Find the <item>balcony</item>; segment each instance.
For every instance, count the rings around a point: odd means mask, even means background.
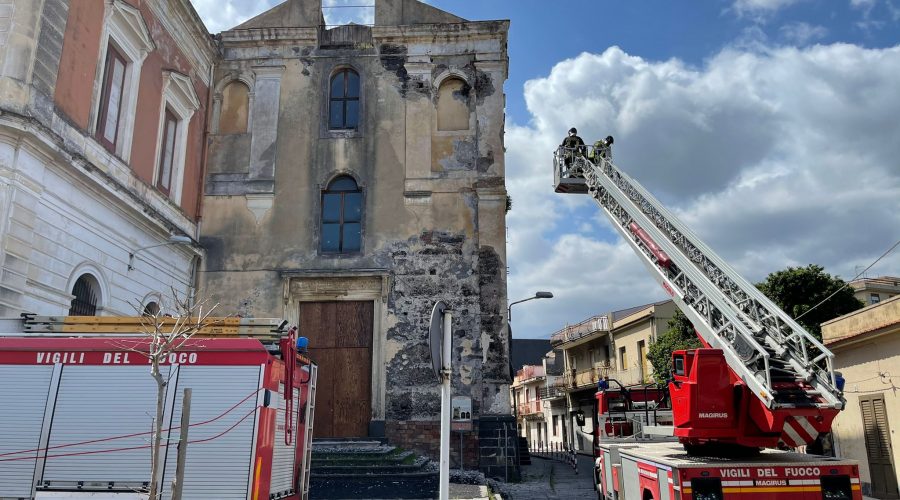
[[[565,379],[566,387],[570,390],[576,390],[594,386],[603,378],[615,379],[624,386],[636,385],[649,382],[651,378],[648,369],[645,374],[638,368],[633,368],[626,370],[617,370],[607,362],[602,362],[594,365],[593,368],[565,374]]]
[[[541,400],[549,400],[564,397],[566,393],[564,384],[555,385],[547,387],[543,387],[539,389],[539,396]]]
[[[543,416],[543,406],[541,400],[536,400],[519,404],[518,409],[518,414],[524,417],[536,415],[540,415]]]
[[[550,338],[551,346],[555,347],[561,344],[583,338],[596,332],[609,332],[609,318],[605,315],[598,315],[583,321],[574,325],[568,325],[564,328],[552,334]]]
[[[525,381],[536,378],[545,376],[544,368],[543,366],[529,365],[525,365],[522,369],[518,370],[514,378],[514,385],[518,385]]]

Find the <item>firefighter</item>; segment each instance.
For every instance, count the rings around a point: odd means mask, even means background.
[[[596,163],[600,162],[602,159],[609,158],[609,151],[615,139],[611,136],[608,136],[604,139],[602,139],[595,142],[588,156],[589,160]]]
[[[583,156],[585,153],[585,144],[581,138],[577,134],[577,129],[573,127],[569,130],[568,135],[562,142],[560,147],[564,150],[564,163],[567,168],[571,165],[576,155],[577,156]]]

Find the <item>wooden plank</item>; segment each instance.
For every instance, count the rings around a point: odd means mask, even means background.
[[[40,324],[95,325],[142,325],[142,317],[136,316],[34,316],[25,318],[25,324]],[[243,326],[276,327],[281,324],[283,320],[278,318],[252,318],[230,317],[208,317],[205,322],[229,326]],[[177,318],[163,317],[160,321],[165,324],[174,324]],[[197,318],[192,319],[196,322]]]
[[[27,332],[44,333],[71,334],[79,333],[106,334],[146,333],[144,327],[140,325],[120,325],[116,326],[110,325],[49,325],[39,328],[26,328]],[[230,327],[213,325],[204,327],[198,330],[198,333],[237,336],[247,336],[264,335],[283,336],[288,332],[274,332],[269,328]],[[171,332],[171,326],[161,328],[161,332]]]
[[[372,341],[372,329],[374,305],[370,300],[365,302],[343,302],[337,304],[336,325],[334,334],[337,344],[343,347],[371,347]]]
[[[333,422],[335,437],[363,437],[368,435],[368,425],[371,418],[371,351],[367,348],[341,348],[333,349],[338,362],[335,367],[336,377],[340,382],[334,386],[333,407]]]

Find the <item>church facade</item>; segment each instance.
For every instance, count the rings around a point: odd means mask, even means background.
[[[299,326],[320,366],[315,425],[316,437],[384,437],[393,443],[436,455],[440,407],[439,383],[432,370],[428,342],[428,319],[435,301],[444,300],[453,309],[453,395],[471,397],[476,430],[467,437],[467,454],[480,456],[482,467],[489,467],[499,430],[509,425],[509,343],[506,325],[506,254],[505,215],[509,202],[505,187],[503,142],[508,21],[468,21],[415,0],[375,0],[374,25],[325,26],[320,0],[290,0],[217,36],[221,58],[214,70],[200,241],[207,254],[200,275],[201,293],[221,308],[248,317],[284,317]]]

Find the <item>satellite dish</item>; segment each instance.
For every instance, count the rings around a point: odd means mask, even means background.
[[[431,314],[429,334],[429,340],[433,370],[439,382],[442,381],[441,375],[442,359],[443,332],[443,313],[449,308],[444,301],[438,301],[434,306]]]

